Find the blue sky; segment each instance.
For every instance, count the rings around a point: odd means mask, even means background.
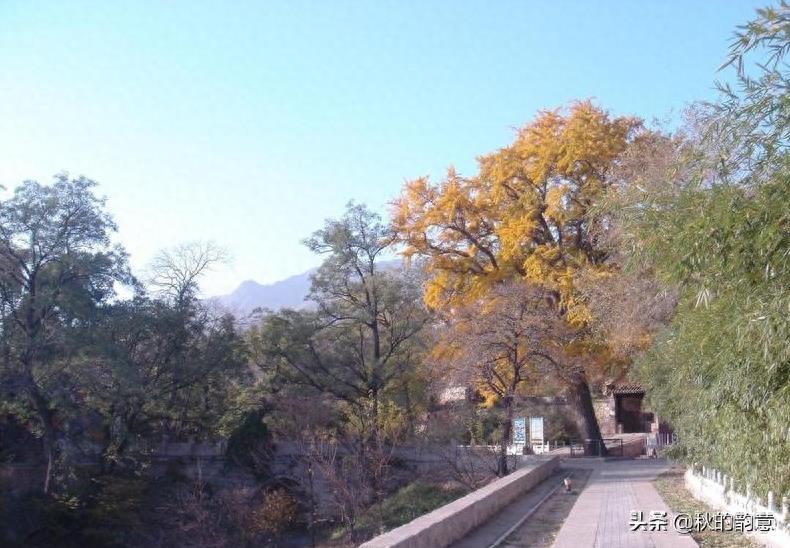
[[[132,255],[133,266],[142,270],[160,248],[192,240],[211,240],[230,249],[234,262],[211,273],[204,281],[205,294],[227,293],[246,278],[268,283],[302,271],[320,262],[298,242],[354,198],[384,213],[404,180],[423,175],[441,176],[448,164],[470,174],[476,156],[508,143],[515,127],[525,124],[540,108],[552,108],[578,98],[592,98],[615,113],[671,119],[690,101],[714,97],[713,84],[735,26],[752,18],[758,3],[744,1],[564,2],[449,1],[177,2],[47,2],[0,0],[0,183],[11,189],[24,179],[50,180],[54,173],[65,171],[97,180],[120,227],[120,239]]]

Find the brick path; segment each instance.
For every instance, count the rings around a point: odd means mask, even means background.
[[[672,526],[673,515],[651,483],[656,476],[669,468],[663,460],[592,461],[588,459],[567,459],[563,466],[595,467],[594,471],[588,482],[586,489],[581,493],[556,538],[553,548],[576,548],[585,547],[608,548],[640,548],[645,547],[668,548],[691,548],[698,545],[690,536],[677,533]],[[645,519],[649,521],[650,511],[666,511],[668,516],[668,531],[630,531],[629,524],[632,510],[642,510]]]

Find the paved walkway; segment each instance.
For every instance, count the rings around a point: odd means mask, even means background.
[[[690,536],[677,533],[673,528],[673,515],[651,483],[656,476],[669,468],[663,460],[594,461],[590,459],[567,459],[562,466],[594,467],[594,471],[585,489],[580,495],[560,530],[552,548],[576,548],[585,547],[608,548],[640,548],[645,547],[668,548],[690,548],[698,545]],[[642,511],[645,520],[649,520],[651,511],[666,511],[668,518],[667,531],[630,531],[631,511]]]

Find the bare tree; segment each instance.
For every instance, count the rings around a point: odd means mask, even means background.
[[[317,500],[313,487],[314,480],[319,478],[326,483],[335,515],[347,529],[353,539],[359,514],[373,496],[370,480],[366,473],[367,463],[362,462],[363,457],[358,451],[348,450],[336,437],[332,437],[315,432],[305,432],[299,442],[300,452],[307,468],[311,491],[311,531],[315,525]]]
[[[149,285],[163,297],[171,299],[178,304],[183,304],[190,300],[196,298],[199,288],[199,279],[216,265],[225,264],[231,260],[228,251],[212,242],[190,242],[160,252],[155,258],[150,266],[150,274]]]
[[[592,317],[588,325],[592,335],[605,343],[618,359],[627,361],[650,344],[653,334],[668,323],[674,312],[678,296],[677,288],[658,278],[644,248],[643,237],[636,228],[645,216],[664,210],[677,200],[680,193],[694,185],[708,186],[713,184],[714,168],[722,153],[713,143],[702,145],[702,135],[705,131],[702,115],[695,106],[685,112],[686,123],[681,129],[670,134],[657,131],[645,132],[626,150],[615,170],[614,184],[594,212],[605,220],[594,225],[592,233],[601,248],[606,250],[608,270],[602,271],[584,271],[577,277],[576,286],[589,308]]]
[[[491,451],[490,446],[462,446],[453,443],[437,445],[434,453],[439,459],[442,465],[442,473],[447,474],[449,478],[471,490],[481,487],[497,475],[500,467],[500,459],[499,454]],[[435,475],[435,471],[431,471],[431,475]]]
[[[638,271],[620,271],[603,277],[592,274],[580,276],[578,284],[580,291],[586,298],[592,317],[589,326],[594,336],[606,341],[615,358],[623,360],[629,360],[649,346],[653,336],[658,330],[667,325],[675,310],[678,297],[677,289],[662,283],[646,268]]]
[[[440,346],[441,365],[457,382],[474,386],[490,405],[496,403],[503,407],[505,416],[502,426],[497,474],[503,475],[508,472],[506,449],[510,437],[514,403],[517,394],[527,386],[538,384],[546,372],[556,375],[583,374],[582,364],[569,368],[565,353],[565,346],[573,340],[575,333],[558,313],[549,293],[538,287],[519,282],[507,282],[495,287],[487,301],[456,310],[451,318],[453,326],[446,331]]]

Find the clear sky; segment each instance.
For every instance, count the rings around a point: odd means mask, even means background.
[[[423,175],[441,176],[448,164],[470,174],[477,155],[507,144],[514,128],[530,120],[538,109],[555,107],[575,98],[592,98],[616,114],[633,114],[647,118],[673,116],[692,100],[714,97],[713,84],[735,26],[752,18],[757,3],[737,0],[624,2],[451,1],[284,1],[280,2],[118,1],[105,2],[0,0],[0,183],[11,188],[26,178],[46,182],[60,170],[96,179],[120,227],[120,237],[137,269],[144,268],[158,249],[191,240],[211,240],[230,249],[235,261],[205,279],[205,294],[227,293],[246,278],[268,283],[302,271],[320,262],[298,243],[353,198],[384,212],[405,179]]]

